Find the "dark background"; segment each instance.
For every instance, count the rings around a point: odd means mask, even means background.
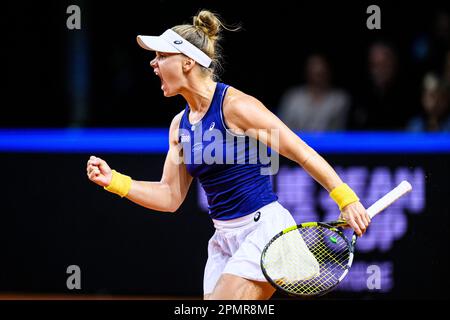
[[[303,69],[306,56],[316,52],[324,53],[330,59],[334,84],[356,96],[368,81],[367,53],[369,44],[379,39],[392,44],[399,56],[399,73],[402,89],[408,92],[403,103],[391,111],[395,114],[401,114],[406,119],[420,111],[419,93],[424,72],[439,69],[445,63],[441,51],[431,46],[426,57],[418,59],[414,53],[414,44],[423,36],[433,45],[437,12],[448,12],[448,4],[430,1],[408,2],[391,2],[285,1],[267,2],[217,1],[132,1],[5,1],[2,12],[2,61],[6,76],[6,85],[2,94],[5,102],[0,119],[0,127],[64,127],[69,126],[106,127],[113,126],[130,127],[166,126],[184,103],[178,98],[164,99],[159,88],[159,81],[148,64],[154,54],[139,48],[135,39],[138,34],[158,35],[174,25],[191,22],[191,18],[200,8],[207,8],[220,14],[227,24],[241,24],[242,30],[238,32],[224,32],[222,45],[225,57],[223,81],[260,99],[270,109],[276,113],[281,94],[289,87],[304,82]],[[381,30],[370,30],[366,27],[367,7],[372,4],[380,5],[381,12]],[[67,6],[77,4],[81,10],[81,30],[69,30],[66,26]],[[75,116],[74,109],[81,89],[84,111],[83,116]],[[440,47],[448,48],[448,44],[437,43]]]

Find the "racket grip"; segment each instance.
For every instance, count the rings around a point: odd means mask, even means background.
[[[379,213],[385,209],[401,197],[411,191],[412,187],[410,183],[406,181],[402,181],[398,186],[385,195],[366,210],[371,219],[372,218]]]

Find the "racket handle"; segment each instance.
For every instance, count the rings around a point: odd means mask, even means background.
[[[377,201],[366,210],[371,219],[372,218],[379,213],[385,209],[398,199],[412,190],[412,187],[410,183],[406,181],[402,181],[399,185],[392,190]]]

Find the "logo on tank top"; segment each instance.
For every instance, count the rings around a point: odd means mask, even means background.
[[[181,40],[176,40],[174,41],[173,42],[173,43],[179,45],[183,43],[183,41]]]
[[[260,218],[261,214],[260,211],[257,211],[254,217],[254,221],[257,222]]]
[[[215,126],[215,122],[212,122],[209,128],[209,131],[213,130]]]

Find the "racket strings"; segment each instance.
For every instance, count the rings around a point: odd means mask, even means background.
[[[272,242],[269,249],[264,255],[265,268],[271,278],[283,281],[287,283],[301,279],[309,279],[319,273],[320,267],[318,262],[308,248],[299,232],[289,232],[280,237],[279,237]]]
[[[339,235],[336,232],[326,228],[318,226],[313,228],[303,228],[299,230],[301,233],[310,251],[311,251],[318,261],[320,266],[320,272],[317,276],[310,280],[301,281],[297,283],[295,289],[301,294],[303,289],[307,293],[311,294],[323,291],[333,286],[338,282],[340,277],[345,271],[348,263],[349,255],[348,247],[346,241]]]
[[[290,293],[307,295],[316,294],[325,291],[338,283],[341,276],[347,268],[349,258],[350,254],[347,243],[338,233],[325,227],[318,226],[306,227],[293,230],[274,240],[279,242],[277,247],[283,247],[282,249],[278,248],[278,253],[284,256],[278,262],[282,261],[282,265],[277,264],[277,269],[278,279],[272,277],[279,286]],[[298,235],[302,238],[308,250],[315,258],[319,265],[319,271],[315,273],[313,277],[307,278],[294,278],[288,275],[296,274],[296,270],[304,268],[305,253],[298,250],[289,239]],[[266,265],[266,271],[271,267]],[[295,256],[295,260],[290,258]],[[286,275],[285,277],[281,277],[281,275]],[[286,244],[290,242],[290,245]]]
[[[302,229],[302,235],[309,249],[320,262],[329,263],[333,263],[337,266],[345,268],[348,257],[347,243],[339,236],[336,235],[335,232],[325,228],[320,227],[318,228],[308,228]],[[336,240],[336,244],[332,242]]]
[[[305,280],[294,282],[280,282],[279,284],[284,285],[288,291],[295,293],[306,294],[313,294],[317,292],[323,291],[337,283],[338,279],[335,275],[336,271],[330,266],[330,262],[337,264],[338,267],[344,268],[344,265],[339,261],[345,256],[345,252],[342,252],[335,256],[331,255],[329,249],[324,244],[323,240],[317,241],[320,238],[308,236],[310,237],[303,237],[308,245],[314,244],[312,251],[319,263],[320,267],[320,272],[317,276],[310,280]],[[314,241],[308,241],[312,239]]]

